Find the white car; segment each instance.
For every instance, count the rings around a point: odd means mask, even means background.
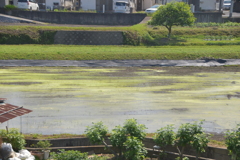
[[[130,4],[128,2],[122,1],[117,1],[115,4],[114,8],[114,12],[117,13],[130,13]]]
[[[22,9],[35,10],[39,10],[39,6],[38,3],[35,2],[35,0],[18,0],[18,5],[17,3],[18,8]]]
[[[145,12],[148,13],[152,13],[156,12],[161,5],[155,5],[151,7],[146,9]]]
[[[223,10],[230,10],[231,4],[231,0],[224,0],[223,5]]]

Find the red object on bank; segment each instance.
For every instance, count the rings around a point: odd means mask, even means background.
[[[7,99],[5,98],[0,98],[0,123],[2,123],[9,120],[19,116],[21,116],[28,113],[32,112],[32,110],[26,109],[22,107],[17,106],[9,104],[4,102]]]

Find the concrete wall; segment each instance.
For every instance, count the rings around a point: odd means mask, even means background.
[[[83,10],[96,10],[96,0],[81,0],[81,6]]]
[[[72,138],[68,139],[53,139],[49,140],[52,145],[53,149],[53,150],[62,149],[70,150],[71,149],[78,150],[84,152],[89,152],[93,149],[95,153],[103,153],[103,151],[101,150],[105,147],[101,145],[90,146],[91,144],[88,138]],[[201,154],[201,157],[205,157],[198,160],[208,159],[208,160],[212,159],[217,160],[231,160],[229,155],[227,149],[223,148],[207,147],[206,152]],[[148,148],[148,155],[151,157],[154,153],[155,155],[159,153],[159,151],[153,151],[153,147],[155,144],[152,138],[145,138],[143,142],[146,148]],[[178,154],[176,147],[169,146],[166,150],[167,150],[170,157],[177,157],[177,152]],[[189,148],[186,148],[184,153],[187,155],[196,155],[194,150],[192,148],[188,147]],[[37,140],[26,140],[26,147],[30,147],[32,145],[30,144],[35,144],[39,141]],[[193,156],[189,156],[191,160],[192,160],[196,158]],[[106,141],[108,145],[111,145],[109,140]],[[107,153],[106,150],[104,153]],[[27,148],[30,150],[32,149]]]
[[[47,12],[31,11],[33,12],[28,11],[14,10],[11,15],[23,18],[50,23],[65,24],[69,24],[90,25],[132,25],[140,23],[146,16],[146,14],[125,14],[117,13],[119,14],[109,13],[86,13],[66,12]]]
[[[236,18],[232,17],[234,18],[223,18],[223,22],[230,22],[228,21],[232,22],[235,22],[240,23],[240,18]]]
[[[72,138],[68,139],[53,139],[49,140],[52,145],[51,147],[61,147],[76,146],[90,146],[91,144],[88,138]],[[27,139],[26,142],[26,147],[31,147],[32,144],[38,144],[36,143],[40,140],[31,139]]]
[[[201,10],[209,10],[207,11],[212,10],[214,10],[212,11],[216,10],[216,0],[200,0],[200,6]]]
[[[78,45],[122,45],[123,43],[123,33],[119,31],[58,31],[55,36],[54,39],[54,44],[59,44]]]
[[[143,10],[147,10],[145,9],[149,8],[155,4],[155,0],[144,0],[143,3]]]
[[[146,14],[140,14],[108,13],[85,13],[63,12],[45,12],[31,11],[33,12],[28,11],[14,10],[11,15],[23,18],[50,23],[65,24],[69,24],[90,25],[132,25],[140,23],[146,16]],[[197,18],[196,22],[214,22],[221,23],[223,22],[222,17],[222,12],[197,12],[193,15]]]
[[[201,154],[201,157],[209,158],[219,160],[231,160],[230,156],[228,154],[228,150],[226,148],[222,148],[208,147],[206,150],[206,152]],[[149,148],[153,148],[153,147],[155,144],[152,138],[145,138],[144,142],[143,142],[145,146],[145,147]],[[196,154],[193,148],[189,147],[187,148],[186,148],[184,153],[188,155],[196,155]],[[166,150],[170,152],[178,153],[177,149],[175,148],[177,147],[168,146]]]
[[[223,21],[222,16],[222,12],[195,12],[194,15],[197,19],[196,18],[196,22],[200,22],[198,23],[205,22],[211,22],[222,23]]]

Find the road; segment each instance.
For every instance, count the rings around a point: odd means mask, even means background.
[[[240,59],[207,59],[205,60],[91,60],[85,61],[63,60],[12,60],[0,60],[0,66],[3,67],[8,67],[29,66],[46,66],[50,67],[57,66],[64,66],[69,67],[67,66],[86,67],[145,67],[149,66],[153,67],[160,66],[202,66],[209,67],[213,66],[234,65],[240,65]]]
[[[221,17],[225,18],[229,17],[229,12],[231,11],[227,10],[224,10],[223,12],[223,16]],[[232,14],[232,18],[240,18],[240,13],[236,12],[233,12]]]

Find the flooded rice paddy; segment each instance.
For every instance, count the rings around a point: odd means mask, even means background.
[[[82,134],[86,128],[94,122],[101,121],[111,129],[117,125],[122,125],[126,119],[135,118],[138,122],[146,125],[148,133],[152,133],[168,124],[175,124],[176,128],[183,123],[206,119],[203,126],[207,132],[221,132],[225,130],[234,128],[240,121],[240,76],[239,67],[129,67],[107,68],[56,67],[2,67],[0,70],[0,98],[7,98],[6,104],[8,103],[33,110],[31,113],[11,120],[2,124],[0,128],[4,129],[7,124],[9,128],[19,128],[24,133],[35,133],[50,134],[67,133]]]

